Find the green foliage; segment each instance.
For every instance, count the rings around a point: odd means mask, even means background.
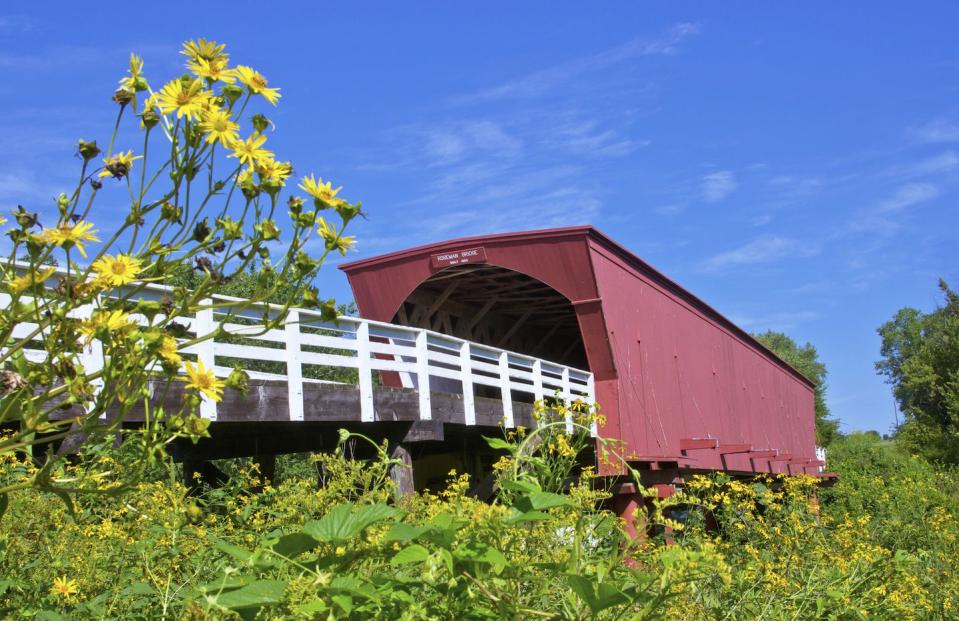
[[[444,492],[395,498],[385,446],[369,461],[346,459],[342,448],[367,439],[343,432],[340,450],[308,460],[304,455],[281,459],[282,480],[274,487],[258,481],[255,469],[236,467],[227,486],[193,497],[166,475],[122,497],[79,497],[73,518],[62,504],[47,502],[32,488],[11,493],[8,519],[0,523],[0,615],[10,618],[227,619],[622,619],[951,619],[959,609],[959,576],[953,560],[959,556],[959,476],[865,433],[837,439],[830,448],[829,468],[841,474],[835,487],[819,490],[821,509],[814,500],[818,482],[809,477],[762,476],[749,482],[720,475],[692,477],[674,497],[654,501],[651,490],[639,489],[651,504],[636,519],[673,531],[665,537],[630,540],[617,516],[603,508],[609,496],[589,473],[559,490],[542,486],[568,467],[558,438],[566,425],[544,422],[541,433],[514,434],[491,440],[507,454],[499,469],[498,496],[491,504],[468,497],[469,477],[452,475]],[[576,425],[566,441],[580,447],[589,427]],[[2,469],[32,467],[7,458]],[[316,486],[317,465],[325,484]]]
[[[897,312],[894,318],[879,329],[882,340],[882,360],[877,363],[877,369],[893,387],[894,395],[906,420],[896,432],[900,442],[911,450],[932,459],[959,465],[959,297],[943,280],[939,284],[946,303],[928,314],[913,308],[904,308]]]
[[[830,417],[830,413],[825,401],[827,370],[825,364],[820,361],[815,347],[810,343],[800,346],[790,337],[783,333],[771,331],[752,335],[783,360],[816,384],[815,395],[815,408],[817,443],[821,446],[828,446],[839,434],[839,422]]]

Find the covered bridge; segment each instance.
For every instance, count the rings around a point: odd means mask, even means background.
[[[625,458],[646,470],[675,471],[682,468],[739,472],[819,473],[815,441],[813,383],[713,308],[592,226],[583,226],[453,239],[341,265],[348,277],[362,318],[425,329],[590,371],[605,424],[598,430],[599,436],[623,440]],[[383,383],[399,385],[399,375],[386,373]]]

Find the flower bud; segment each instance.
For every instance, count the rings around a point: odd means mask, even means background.
[[[242,88],[232,84],[228,84],[223,87],[220,94],[232,105],[243,95],[244,91]]]
[[[179,223],[182,213],[182,209],[168,202],[164,202],[161,207],[161,218],[162,218],[172,223]]]
[[[267,219],[254,226],[254,230],[259,233],[264,241],[269,241],[278,239],[279,235],[279,230],[273,221],[269,219]]]
[[[151,108],[146,108],[140,116],[141,122],[141,126],[145,129],[150,129],[157,125],[160,119],[160,118],[156,111]]]
[[[289,209],[292,214],[299,214],[302,210],[304,203],[304,199],[298,196],[291,196],[288,200],[288,205]]]
[[[81,139],[78,143],[78,153],[86,162],[94,158],[102,152],[97,145],[96,141],[87,142]]]
[[[225,381],[226,387],[234,389],[245,395],[249,389],[249,375],[239,367],[235,367]]]
[[[122,107],[134,100],[135,95],[133,92],[123,88],[117,89],[113,95],[112,100]]]
[[[261,114],[256,114],[251,117],[251,122],[256,133],[262,133],[265,129],[271,125],[271,121],[268,118]]]

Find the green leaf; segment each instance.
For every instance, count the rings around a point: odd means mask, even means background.
[[[274,580],[255,580],[240,588],[222,593],[216,598],[216,603],[220,606],[236,611],[245,609],[256,608],[281,603],[286,587],[286,582]]]
[[[457,548],[453,553],[454,558],[461,560],[483,563],[492,565],[498,573],[506,566],[508,562],[501,552],[495,548],[483,543],[474,542]]]
[[[491,448],[495,449],[508,450],[512,450],[513,446],[509,443],[503,439],[499,438],[495,438],[483,436],[483,438]]]
[[[327,603],[319,599],[315,599],[313,600],[299,605],[295,607],[297,613],[307,616],[311,616],[324,611],[328,609]]]
[[[571,506],[572,502],[568,497],[550,492],[540,491],[530,493],[529,499],[533,509],[539,510],[562,506]]]
[[[335,507],[319,520],[311,521],[304,525],[303,530],[308,535],[321,542],[343,542],[357,536],[374,523],[395,517],[399,513],[396,509],[381,503],[369,505],[364,505],[355,510],[353,503],[345,503]]]
[[[280,537],[278,541],[272,546],[273,551],[288,558],[293,558],[316,547],[318,542],[313,537],[302,532],[297,532]]]
[[[431,529],[429,526],[416,526],[403,522],[396,522],[391,528],[384,537],[384,542],[403,542],[416,539]]]
[[[310,617],[329,608],[323,600],[319,599],[314,599],[314,600],[307,602],[296,607],[293,609],[302,615]]]
[[[511,525],[527,522],[548,520],[554,518],[551,515],[541,511],[520,511],[514,507],[511,514],[502,520],[504,524]]]
[[[335,595],[330,598],[338,605],[348,614],[352,613],[353,607],[353,599],[348,595]]]
[[[413,544],[399,551],[390,561],[392,565],[397,565],[420,562],[426,561],[429,557],[430,553],[426,548],[418,544]]]
[[[611,607],[628,603],[629,599],[627,595],[611,584],[594,582],[590,578],[574,574],[566,574],[567,582],[572,590],[583,600],[594,614]]]
[[[528,494],[541,491],[541,489],[539,485],[533,482],[513,479],[508,479],[499,482],[499,486],[503,489],[520,492]]]
[[[0,494],[0,519],[1,521],[8,508],[9,504],[9,498],[8,493]]]
[[[215,543],[216,550],[217,549],[240,561],[245,564],[249,563],[253,553],[245,549],[222,540],[220,540]]]

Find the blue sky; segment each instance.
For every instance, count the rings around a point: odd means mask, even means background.
[[[234,62],[253,65],[282,90],[281,106],[270,114],[278,129],[270,141],[280,156],[345,186],[344,195],[362,200],[370,217],[353,228],[360,241],[356,258],[446,238],[490,232],[593,223],[750,331],[775,329],[816,345],[829,368],[829,405],[847,429],[888,429],[895,419],[891,393],[872,369],[880,348],[876,328],[903,305],[932,309],[940,298],[935,284],[940,275],[959,287],[959,37],[959,6],[954,3],[684,3],[681,7],[647,3],[351,3],[347,6],[262,2],[127,4],[94,10],[80,2],[38,2],[0,10],[0,197],[6,209],[19,203],[50,214],[54,194],[69,188],[77,169],[73,153],[77,138],[107,140],[115,111],[108,100],[132,50],[146,57],[146,74],[156,86],[183,70],[177,50],[182,40],[201,36],[227,43]],[[325,293],[349,298],[346,280],[331,266],[321,281]],[[98,214],[101,226],[113,216],[107,204]]]

